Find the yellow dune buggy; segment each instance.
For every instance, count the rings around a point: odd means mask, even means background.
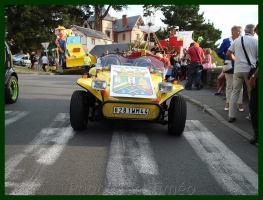
[[[176,94],[185,88],[176,81],[170,82],[164,80],[167,71],[165,62],[160,58],[154,55],[147,53],[137,52],[125,57],[118,54],[111,54],[99,58],[100,62],[96,63],[96,67],[91,68],[88,74],[77,80],[77,84],[85,90],[77,90],[73,92],[70,104],[70,121],[71,125],[74,130],[84,130],[87,126],[88,122],[104,119],[113,120],[137,120],[168,125],[168,132],[173,135],[181,135],[185,127],[187,109],[185,99]]]

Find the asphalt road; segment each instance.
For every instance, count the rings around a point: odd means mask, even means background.
[[[125,122],[111,121],[89,122],[87,130],[76,132],[71,128],[69,118],[69,107],[71,95],[74,90],[82,89],[75,83],[79,75],[54,75],[50,76],[42,75],[19,75],[20,92],[18,101],[14,104],[5,106],[5,195],[12,195],[116,195],[239,195],[258,195],[258,148],[250,144],[242,137],[211,116],[187,102],[187,121],[185,131],[181,137],[175,137],[167,134],[167,126],[137,122]]]

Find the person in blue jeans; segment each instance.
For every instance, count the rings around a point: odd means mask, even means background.
[[[191,90],[192,88],[193,77],[195,76],[195,86],[197,90],[201,90],[200,83],[201,76],[202,66],[201,64],[204,58],[204,52],[202,48],[198,45],[194,43],[191,43],[187,53],[187,59],[189,59],[191,60],[189,65],[188,66],[187,75],[187,79],[185,87],[186,90]]]

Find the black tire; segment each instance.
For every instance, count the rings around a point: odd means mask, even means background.
[[[17,101],[19,93],[19,87],[17,78],[14,76],[10,76],[10,77],[6,85],[5,92],[5,102],[9,104],[14,103]]]
[[[174,135],[180,136],[183,132],[185,127],[186,119],[186,115],[187,111],[186,102],[184,98],[180,96],[175,96],[173,97],[172,97],[168,111],[168,130],[169,134]]]
[[[86,91],[80,90],[76,90],[78,91],[74,91],[71,98],[70,107],[70,121],[71,125],[74,130],[82,130],[86,129],[88,123],[89,109],[88,94]]]

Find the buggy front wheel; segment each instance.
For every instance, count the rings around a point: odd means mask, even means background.
[[[80,90],[76,90],[78,91],[74,91],[71,98],[70,107],[70,121],[71,125],[74,130],[84,130],[87,126],[88,121],[89,109],[88,95],[86,91]]]
[[[175,135],[179,135],[178,136],[182,134],[184,130],[186,121],[186,115],[187,111],[186,102],[184,98],[180,96],[176,96],[172,97],[168,111],[168,130],[169,134]]]

